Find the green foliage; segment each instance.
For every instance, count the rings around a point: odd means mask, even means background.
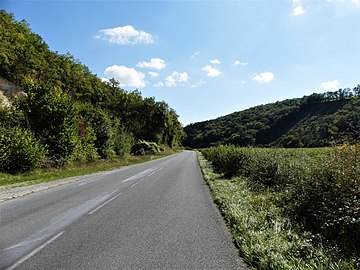
[[[96,139],[95,138],[94,145],[97,150],[100,157],[106,159],[111,158],[114,154],[112,147],[113,145],[111,140],[113,135],[112,130],[112,124],[110,119],[106,113],[100,108],[95,107],[90,104],[84,104],[78,104],[78,111],[82,118],[88,123],[89,123],[94,131]]]
[[[335,249],[329,249],[318,244],[316,236],[308,233],[304,234],[299,233],[297,224],[292,224],[291,220],[284,213],[283,209],[278,206],[278,201],[281,200],[281,193],[275,193],[265,189],[255,190],[252,186],[250,188],[248,179],[244,177],[237,177],[230,180],[224,181],[220,175],[213,172],[212,166],[199,153],[199,161],[204,177],[212,192],[212,196],[224,217],[244,260],[253,268],[270,270],[271,269],[346,269],[351,270],[356,269],[357,262],[356,258],[345,258],[339,255]]]
[[[280,102],[258,106],[242,111],[233,113],[216,119],[189,125],[184,128],[187,135],[183,142],[183,146],[202,148],[220,145],[229,144],[241,146],[271,146],[295,148],[302,147],[319,147],[358,141],[360,137],[360,100],[358,92],[360,85],[351,90],[349,89],[341,89],[335,92],[329,92],[322,94],[315,94],[301,98],[287,100]]]
[[[91,162],[96,160],[99,156],[96,149],[94,145],[96,138],[95,132],[91,126],[86,124],[80,116],[76,119],[77,137],[77,141],[74,152],[72,156],[72,159],[76,161],[82,161]]]
[[[153,142],[139,141],[133,145],[131,149],[131,153],[135,155],[151,155],[159,153],[165,150],[159,146],[155,143]]]
[[[12,174],[25,172],[34,168],[39,167],[40,163],[45,155],[45,149],[35,137],[32,133],[26,130],[18,128],[13,128],[5,127],[0,125],[0,172],[7,172]]]
[[[120,121],[118,119],[114,121],[113,128],[113,136],[114,150],[117,156],[122,157],[126,156],[126,155],[130,154],[132,146],[134,145],[134,138],[130,133],[126,132],[125,128],[121,125]]]
[[[277,199],[274,203],[281,206],[284,215],[291,219],[295,228],[300,225],[302,231],[309,231],[313,235],[320,235],[323,243],[338,247],[343,255],[348,257],[360,255],[360,245],[358,240],[360,236],[360,145],[346,146],[330,149],[306,149],[296,150],[274,149],[238,148],[231,146],[222,146],[205,149],[201,151],[207,159],[211,161],[215,168],[229,178],[233,176],[240,176],[245,177],[247,185],[255,192],[271,192],[272,196]]]
[[[17,105],[18,109],[22,111],[25,117],[25,121],[24,125],[27,125],[29,129],[33,131],[35,135],[46,147],[49,156],[56,167],[62,166],[67,163],[75,148],[76,140],[75,118],[76,116],[73,102],[63,94],[54,92],[54,91],[44,86],[36,86],[29,84],[27,91],[27,97],[19,101]]]
[[[143,98],[138,90],[128,92],[120,88],[120,83],[113,79],[108,83],[104,82],[89,70],[89,68],[82,64],[69,53],[62,55],[50,51],[46,44],[39,35],[32,33],[25,21],[17,22],[14,16],[0,10],[0,37],[0,76],[20,86],[27,87],[29,81],[36,86],[40,85],[58,94],[60,93],[74,101],[86,104],[96,111],[96,117],[100,119],[97,125],[95,118],[90,124],[94,130],[96,137],[95,145],[101,158],[108,158],[114,156],[115,152],[121,155],[122,150],[115,143],[115,137],[128,138],[127,142],[123,141],[122,144],[129,144],[132,135],[136,140],[154,141],[159,144],[166,144],[171,147],[179,145],[184,135],[182,127],[175,112],[164,102],[157,102],[152,98]],[[122,127],[122,137],[111,133],[110,122],[119,120]],[[100,129],[102,125],[105,128],[102,135]],[[89,120],[84,117],[85,123]]]

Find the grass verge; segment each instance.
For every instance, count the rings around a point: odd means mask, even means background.
[[[62,168],[58,169],[53,168],[47,169],[37,169],[27,173],[12,175],[13,174],[0,173],[0,188],[26,186],[70,177],[88,174],[97,172],[110,170],[134,164],[142,163],[167,156],[179,152],[171,149],[167,149],[163,152],[156,155],[134,156],[129,156],[120,159],[104,160],[98,160],[94,162],[74,162]]]
[[[318,244],[314,244],[314,239],[305,235],[300,233],[290,222],[290,220],[281,214],[281,210],[273,202],[277,200],[276,195],[268,191],[256,192],[252,191],[247,184],[246,178],[242,177],[236,177],[231,180],[224,179],[222,175],[214,172],[212,165],[203,157],[201,153],[198,153],[198,158],[204,177],[211,191],[214,200],[221,212],[232,234],[241,256],[248,265],[257,269],[357,269],[352,260],[345,260],[334,257],[332,252]]]

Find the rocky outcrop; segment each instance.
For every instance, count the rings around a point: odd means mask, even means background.
[[[22,88],[15,84],[1,77],[0,78],[0,106],[5,106],[7,107],[11,105],[11,97],[16,96],[20,96],[25,95],[25,94],[22,89]]]

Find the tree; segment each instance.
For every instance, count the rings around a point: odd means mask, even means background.
[[[27,98],[20,100],[17,105],[19,109],[23,111],[27,127],[34,132],[35,136],[45,145],[49,156],[57,168],[67,163],[75,148],[76,138],[76,129],[75,124],[76,114],[72,101],[62,93],[55,93],[54,91],[43,86],[35,86],[29,83],[27,91]]]

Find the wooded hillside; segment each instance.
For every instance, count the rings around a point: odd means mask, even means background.
[[[130,152],[134,143],[139,140],[144,140],[167,145],[171,147],[179,145],[184,133],[175,111],[169,107],[167,103],[157,101],[153,98],[143,98],[138,90],[128,92],[120,88],[119,82],[111,79],[109,83],[104,82],[69,53],[63,54],[52,52],[39,35],[33,33],[25,21],[18,22],[13,15],[1,10],[0,15],[0,77],[22,89],[26,93],[21,97],[14,95],[10,98],[12,106],[0,106],[0,171],[13,172],[25,171],[41,164],[46,160],[53,166],[60,166],[72,160],[94,160],[98,158],[110,158],[123,155]]]
[[[314,94],[301,98],[291,99],[269,104],[257,106],[243,111],[237,112],[212,120],[197,123],[189,125],[184,128],[187,138],[183,141],[183,145],[188,147],[201,148],[225,144],[230,144],[242,146],[268,146],[291,147],[320,147],[360,140],[360,84],[352,89],[348,88],[322,94]]]

